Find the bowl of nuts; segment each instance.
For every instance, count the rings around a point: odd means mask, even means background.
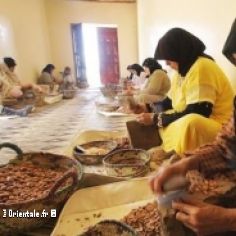
[[[9,162],[8,164],[0,166],[0,212],[2,212],[0,219],[0,235],[16,234],[37,227],[46,223],[51,217],[50,213],[54,211],[54,216],[56,216],[63,205],[70,195],[75,191],[82,176],[82,167],[76,160],[60,155],[49,153],[43,153],[39,152],[31,153],[23,153],[20,148],[13,144],[9,143],[0,144],[0,149],[5,148],[13,149],[17,153],[17,157]],[[19,215],[19,217],[4,217],[3,213],[7,216],[9,211]],[[46,212],[48,213],[43,217],[38,217]],[[35,214],[30,217],[24,214]]]
[[[129,178],[141,176],[145,175],[149,170],[149,165],[150,159],[149,155],[145,150],[139,149],[125,149],[121,150],[118,150],[113,152],[109,154],[103,159],[103,163],[107,173],[107,175],[115,177]]]
[[[86,165],[94,165],[101,164],[103,159],[106,155],[110,153],[118,147],[118,143],[116,141],[110,140],[106,140],[108,141],[94,141],[75,146],[74,149],[73,153],[75,158],[79,160],[82,163]]]
[[[104,220],[91,227],[85,232],[78,236],[112,236],[138,236],[138,235],[131,227],[124,223],[119,221],[113,220]]]

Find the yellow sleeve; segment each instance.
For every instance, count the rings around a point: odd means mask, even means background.
[[[174,99],[174,94],[177,88],[177,85],[178,75],[176,72],[173,77],[171,79],[171,85],[170,89],[168,93],[168,97],[172,100]]]
[[[187,75],[185,79],[186,79],[186,85],[184,89],[185,93],[186,105],[192,104],[205,101],[205,102],[209,102],[213,104],[215,104],[217,94],[217,90],[216,85],[217,76],[215,72],[214,63],[209,64],[205,64],[202,62],[200,63],[196,63]]]

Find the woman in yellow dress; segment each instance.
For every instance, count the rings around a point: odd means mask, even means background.
[[[233,104],[233,90],[227,78],[223,72],[210,56],[204,54],[205,46],[202,41],[190,33],[180,28],[173,28],[166,33],[159,41],[155,53],[156,60],[166,60],[167,65],[176,70],[176,74],[171,83],[171,89],[169,95],[169,102],[164,103],[171,105],[165,108],[170,110],[151,116],[150,114],[141,114],[138,118],[139,122],[146,124],[154,123],[158,126],[163,142],[163,147],[165,151],[175,150],[179,154],[189,151],[209,142],[212,142],[221,128],[223,123],[227,122],[232,112]]]

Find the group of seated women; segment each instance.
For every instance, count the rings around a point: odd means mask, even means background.
[[[155,124],[163,142],[162,146],[165,151],[175,150],[178,154],[193,150],[202,145],[213,141],[223,124],[228,121],[232,113],[234,92],[227,77],[211,56],[204,53],[206,47],[201,40],[186,30],[179,28],[174,28],[170,30],[160,39],[156,48],[154,58],[148,58],[143,63],[143,70],[146,76],[145,84],[138,92],[133,94],[134,101],[142,106],[141,113],[137,117],[137,121],[145,125]],[[162,68],[156,60],[165,60],[167,65],[171,67],[175,71],[175,75],[171,80],[171,84],[166,72]],[[131,66],[132,79],[137,74]]]
[[[130,72],[130,75],[128,79],[128,84],[127,89],[122,94],[130,96],[126,101],[130,104],[130,108],[134,113],[140,112],[140,107],[145,107],[146,105],[150,105],[154,103],[162,102],[167,96],[167,94],[170,88],[170,80],[166,72],[163,70],[161,65],[153,58],[146,58],[143,63],[142,68],[139,64],[134,64],[127,67]]]
[[[41,92],[41,88],[37,85],[32,83],[24,83],[20,80],[15,72],[16,65],[17,65],[15,60],[14,59],[9,57],[5,57],[2,64],[0,64],[0,68],[1,78],[0,82],[1,86],[2,96],[3,99],[8,98],[19,98],[23,96],[25,90],[30,89],[37,90],[35,91]]]
[[[49,86],[51,92],[54,91],[59,91],[65,89],[73,89],[75,88],[75,84],[72,74],[71,68],[67,66],[65,67],[63,72],[61,72],[61,76],[55,76],[55,66],[52,64],[47,64],[43,70],[42,71],[40,76],[38,80],[38,84],[42,85],[46,85]]]
[[[30,90],[34,95],[38,93],[46,93],[42,85],[45,85],[49,87],[48,94],[56,90],[59,91],[59,88],[65,89],[74,88],[74,81],[72,77],[71,70],[69,67],[66,67],[63,73],[61,78],[59,79],[54,75],[55,65],[49,64],[43,69],[41,74],[38,80],[38,84],[32,83],[25,83],[21,80],[20,80],[15,72],[15,69],[17,65],[16,61],[12,58],[8,57],[5,57],[0,65],[0,87],[1,99],[0,103],[1,107],[0,110],[0,114],[6,113],[9,114],[13,114],[25,116],[32,110],[32,106],[27,105],[18,109],[14,109],[7,106],[9,105],[4,105],[7,101],[12,100],[16,100],[16,103],[22,101],[26,95]]]

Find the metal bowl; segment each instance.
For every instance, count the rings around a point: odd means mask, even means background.
[[[79,147],[82,147],[85,151],[85,153],[81,152],[77,149],[77,145],[74,149],[73,154],[75,158],[79,160],[82,163],[86,165],[96,165],[101,164],[104,157],[108,154],[115,150],[117,148],[118,144],[116,141],[94,141],[90,142],[79,145]],[[91,148],[103,148],[107,150],[107,153],[101,155],[97,154],[86,154],[86,150],[90,149]]]
[[[149,166],[150,158],[149,154],[145,150],[139,149],[126,149],[122,150],[118,150],[109,154],[103,159],[103,163],[107,173],[107,175],[114,177],[131,178],[145,175],[149,170]]]
[[[117,110],[119,107],[119,105],[117,104],[112,103],[114,104],[110,104],[106,103],[108,104],[103,103],[95,102],[96,108],[101,111],[109,112],[113,112]]]

